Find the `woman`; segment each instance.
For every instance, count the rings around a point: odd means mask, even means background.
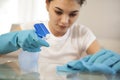
[[[23,50],[32,51],[36,51],[40,51],[40,55],[40,57],[39,61],[42,62],[55,62],[64,64],[70,61],[80,59],[82,54],[82,53],[86,52],[88,55],[93,54],[99,51],[100,51],[101,47],[96,38],[89,28],[76,22],[78,18],[80,13],[80,9],[85,1],[86,0],[46,0],[46,7],[49,14],[49,21],[44,23],[50,32],[50,36],[46,41],[38,38],[33,30],[29,30],[25,31],[16,32],[5,34],[7,37],[9,34],[9,39],[5,42],[10,42],[10,40],[12,40],[11,44],[7,45],[9,44],[5,43],[1,40],[0,41],[4,45],[0,45],[1,48],[0,53],[5,53],[16,50],[20,48],[23,48]],[[6,48],[9,46],[13,45],[12,49]],[[1,37],[4,37],[4,35],[1,35]],[[42,47],[41,46],[46,46],[48,47]],[[41,47],[41,52],[40,50],[40,47]]]
[[[82,25],[76,23],[76,21],[78,18],[80,13],[80,9],[82,6],[85,0],[46,0],[46,7],[49,14],[49,19],[48,24],[45,25],[49,27],[48,28],[51,34],[49,39],[47,41],[50,45],[50,47],[49,48],[43,47],[40,55],[43,57],[51,58],[50,59],[50,60],[55,58],[57,61],[65,63],[72,60],[80,58],[82,53],[85,51],[88,53],[86,54],[93,54],[100,50],[100,46],[96,39],[96,38],[92,32],[86,27]]]

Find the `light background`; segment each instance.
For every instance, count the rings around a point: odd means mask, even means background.
[[[87,1],[83,7],[82,6],[80,16],[78,21],[83,24],[87,26],[92,30],[99,40],[101,44],[109,49],[116,50],[114,51],[120,52],[120,0],[87,0]],[[48,17],[47,12],[45,8],[45,0],[0,0],[0,34],[2,34],[10,31],[12,23],[13,24],[18,24],[30,22],[35,21],[41,21],[48,20]]]

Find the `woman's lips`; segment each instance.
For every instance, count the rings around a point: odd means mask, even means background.
[[[63,29],[64,27],[64,29],[68,27],[66,26],[61,26],[59,27]]]

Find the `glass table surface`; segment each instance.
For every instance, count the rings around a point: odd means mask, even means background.
[[[18,63],[18,60],[16,59],[3,59],[2,57],[3,62],[2,60],[2,63],[0,63],[0,80],[120,80],[120,74],[112,75],[105,74],[99,73],[91,73],[85,72],[87,73],[83,72],[74,73],[62,72],[57,72],[56,70],[56,66],[60,65],[56,63],[40,63],[39,68],[40,69],[36,72],[26,72],[22,70],[21,69]]]

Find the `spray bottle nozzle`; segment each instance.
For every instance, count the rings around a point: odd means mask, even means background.
[[[49,32],[43,23],[38,23],[34,25],[35,31],[36,29],[36,33],[40,38],[44,38],[48,35],[46,34],[51,34]]]

